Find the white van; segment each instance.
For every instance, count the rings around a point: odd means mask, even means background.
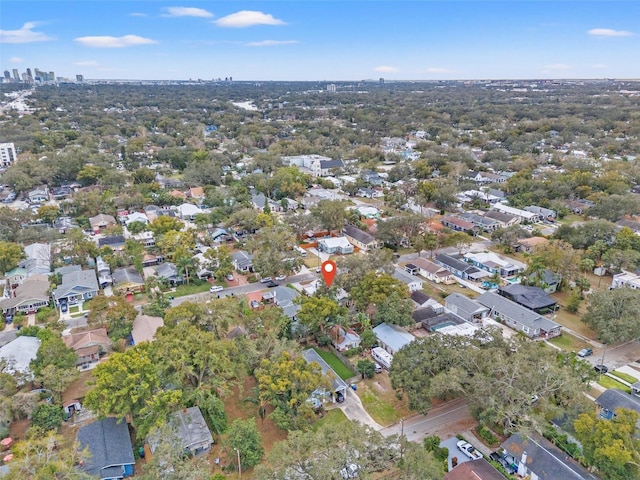
[[[379,364],[386,369],[390,369],[393,358],[393,356],[381,347],[374,347],[372,350],[372,358]]]
[[[299,246],[294,246],[294,250],[297,251],[304,259],[307,255],[307,254],[306,250]]]

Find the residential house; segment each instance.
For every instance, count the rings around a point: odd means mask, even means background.
[[[17,313],[23,313],[27,314],[36,312],[40,309],[49,305],[49,280],[47,276],[43,275],[32,275],[26,279],[14,289],[9,291],[10,298],[5,297],[0,300],[0,307],[6,320]]]
[[[167,207],[161,207],[154,205],[148,205],[143,208],[143,210],[150,222],[161,216],[165,216],[176,217],[175,211],[174,211]]]
[[[28,277],[29,276],[37,274],[42,275],[50,275],[51,271],[52,253],[51,244],[47,243],[34,243],[24,247],[26,258],[19,262],[18,266],[26,269]]]
[[[188,197],[192,198],[195,200],[199,203],[203,201],[204,200],[206,196],[203,187],[190,187],[188,193],[187,192]]]
[[[481,272],[479,269],[463,261],[446,254],[436,254],[435,263],[449,271],[454,275],[462,279],[471,279],[477,277]]]
[[[212,241],[221,243],[224,242],[233,241],[233,237],[226,229],[222,228],[215,228],[207,232]]]
[[[309,363],[315,363],[319,365],[323,374],[329,378],[332,387],[331,392],[327,392],[322,389],[316,390],[312,396],[312,398],[316,398],[323,404],[330,396],[331,400],[335,400],[334,394],[341,393],[345,398],[347,395],[348,387],[345,381],[339,376],[336,373],[316,351],[313,348],[302,351],[303,358]]]
[[[550,338],[560,335],[561,331],[561,326],[555,322],[509,300],[493,292],[485,292],[476,299],[479,303],[489,308],[490,310],[489,316],[496,320],[500,321],[518,331],[521,331],[530,338]]]
[[[64,234],[71,229],[78,228],[78,225],[72,217],[62,216],[55,219],[52,223],[52,228],[58,231],[59,233]]]
[[[621,408],[628,409],[640,414],[640,398],[638,394],[628,393],[619,389],[611,388],[601,393],[595,401],[599,416],[604,419],[613,419],[616,415],[616,411]],[[638,420],[638,426],[640,429],[640,420]],[[633,391],[638,392],[638,390],[631,390]]]
[[[505,278],[512,277],[525,270],[526,266],[525,265],[510,258],[504,257],[493,252],[489,251],[487,252],[471,253],[471,252],[464,255],[465,261],[475,266],[492,274],[499,274],[500,276]]]
[[[540,287],[517,284],[510,284],[498,288],[498,294],[537,313],[543,314],[555,311],[557,302]]]
[[[97,256],[96,259],[96,270],[98,278],[98,282],[103,289],[107,286],[112,284],[111,271],[109,264],[103,260],[101,256]]]
[[[501,445],[505,452],[514,459],[518,477],[522,478],[526,477],[532,480],[599,480],[596,476],[590,473],[576,461],[569,458],[567,454],[540,435],[533,432],[526,437],[518,433],[512,435]]]
[[[299,209],[300,207],[300,203],[295,200],[289,198],[284,198],[282,201],[286,204],[284,208],[288,211],[294,211]]]
[[[611,288],[615,288],[628,287],[634,289],[640,289],[640,275],[639,275],[625,271],[620,272],[622,273],[614,274],[611,286]]]
[[[169,192],[169,195],[173,197],[178,199],[185,200],[188,198],[186,194],[186,193],[176,189],[174,189]]]
[[[347,240],[361,251],[366,252],[372,249],[378,248],[379,244],[373,235],[358,228],[352,225],[346,225],[343,229],[343,233]]]
[[[90,456],[84,462],[81,467],[86,473],[102,480],[119,480],[133,475],[135,461],[131,439],[127,423],[123,420],[119,420],[113,417],[109,417],[81,427],[78,431],[77,438],[81,449],[88,449]]]
[[[456,195],[456,198],[462,203],[468,203],[481,202],[485,204],[492,204],[496,203],[500,201],[505,197],[501,196],[497,196],[491,193],[478,190],[467,190]]]
[[[433,282],[438,283],[450,284],[457,283],[452,272],[441,266],[425,258],[420,257],[412,261],[412,264],[418,269],[417,274]]]
[[[423,280],[414,275],[409,274],[397,267],[396,268],[392,275],[395,279],[407,285],[409,292],[412,292],[422,290]]]
[[[571,212],[578,215],[581,215],[587,212],[587,210],[596,204],[592,201],[584,199],[577,199],[575,200],[567,200],[564,204]]]
[[[360,206],[356,208],[356,210],[360,215],[366,219],[376,219],[380,218],[381,213],[380,210],[374,207],[370,206]]]
[[[85,301],[89,301],[98,294],[99,288],[97,281],[95,270],[86,270],[76,269],[62,275],[61,283],[52,293],[54,303],[59,306],[61,302],[65,302],[69,305],[81,304]]]
[[[549,243],[547,239],[543,237],[534,236],[534,237],[518,239],[514,246],[514,251],[518,253],[523,253],[532,254],[537,247],[544,244]]]
[[[526,222],[535,223],[540,221],[540,216],[539,214],[516,208],[508,206],[502,203],[497,203],[492,206],[492,209],[502,213],[506,213],[515,216],[519,218],[521,222]]]
[[[354,246],[350,243],[346,237],[331,237],[323,239],[318,242],[318,250],[330,254],[350,254],[354,252]]]
[[[529,205],[523,209],[527,211],[538,215],[540,218],[549,222],[554,222],[557,218],[557,212],[554,210],[534,205]]]
[[[455,292],[445,297],[445,308],[466,321],[472,323],[478,323],[482,324],[483,320],[489,316],[489,308],[461,294]]]
[[[22,267],[16,267],[10,271],[5,273],[5,282],[4,293],[5,297],[8,297],[11,291],[18,287],[20,285],[27,279],[27,272],[26,268]]]
[[[28,380],[32,379],[33,375],[30,369],[31,361],[35,359],[40,345],[40,340],[32,336],[19,336],[0,348],[0,361],[5,362],[4,372],[9,374],[22,376]]]
[[[126,243],[126,239],[125,239],[124,235],[109,235],[111,236],[106,236],[98,240],[98,246],[101,250],[104,247],[109,247],[115,252],[124,251]]]
[[[141,244],[145,249],[153,247],[156,245],[155,234],[151,231],[143,231],[133,235],[126,231],[125,234],[128,234],[128,239],[134,240]]]
[[[476,227],[476,231],[492,232],[496,230],[501,227],[501,223],[496,220],[471,212],[466,212],[464,213],[460,213],[458,217],[460,220],[472,223]]]
[[[133,212],[123,217],[123,222],[127,227],[132,223],[137,222],[142,223],[146,226],[149,222],[149,219],[145,213],[139,212]]]
[[[115,219],[112,215],[100,214],[89,218],[89,222],[92,229],[96,234],[108,227],[116,225],[117,223]]]
[[[176,265],[170,262],[166,262],[156,266],[155,269],[155,273],[159,280],[167,284],[174,285],[183,283],[183,276],[180,274]]]
[[[517,224],[521,223],[521,218],[515,215],[509,213],[505,213],[495,210],[490,210],[484,213],[484,217],[498,222],[501,228],[505,228],[513,226]]]
[[[69,186],[62,186],[60,187],[55,187],[51,189],[50,193],[51,199],[56,200],[63,200],[72,197],[72,188]]]
[[[416,304],[416,308],[420,308],[431,307],[435,311],[440,313],[444,311],[444,306],[422,291],[418,289],[418,291],[411,292],[410,296],[411,300]]]
[[[329,332],[329,336],[334,347],[340,352],[344,352],[344,351],[359,347],[361,340],[359,335],[352,329],[348,327],[343,327],[339,325],[334,325]]]
[[[283,314],[295,321],[297,313],[301,310],[301,305],[295,301],[299,294],[297,291],[292,288],[285,286],[278,286],[268,292],[272,294],[271,301],[283,310]]]
[[[112,275],[113,281],[113,290],[115,293],[124,294],[143,292],[145,287],[144,281],[140,273],[134,267],[127,267],[125,268],[119,268],[115,270]]]
[[[484,185],[496,183],[505,183],[508,179],[506,176],[490,172],[480,172],[470,172],[469,177],[471,180],[475,181],[477,185]]]
[[[197,215],[201,214],[206,213],[206,211],[192,204],[188,203],[184,203],[176,207],[178,217],[184,220],[194,221]]]
[[[133,344],[136,345],[146,341],[150,342],[154,340],[156,331],[165,324],[162,317],[157,317],[139,314],[134,320],[131,334],[132,336]]]
[[[170,414],[168,420],[169,425],[174,429],[183,451],[189,455],[196,456],[207,453],[211,450],[214,440],[200,409],[197,405],[176,411]],[[162,439],[158,436],[151,435],[147,440],[151,451],[153,454]]]
[[[473,234],[477,233],[479,228],[473,223],[454,216],[446,216],[441,219],[441,223],[446,227],[452,230],[462,232]]]
[[[336,170],[344,167],[344,162],[340,159],[331,159],[331,158],[315,154],[308,155],[284,156],[282,158],[283,165],[288,166],[296,166],[302,170],[307,172],[315,177],[324,177],[332,174]]]
[[[546,293],[550,294],[556,292],[559,288],[562,281],[562,276],[559,274],[551,271],[547,269],[543,269],[542,271],[538,272],[534,272],[529,275],[527,279],[529,283],[533,283],[540,286]]]
[[[27,196],[29,203],[40,203],[49,201],[50,197],[49,190],[47,186],[42,186],[34,189],[28,192]]]
[[[444,475],[443,480],[506,480],[506,478],[485,459],[481,458],[476,460],[461,462],[450,471]]]
[[[282,211],[283,209],[282,204],[271,199],[266,197],[264,194],[252,192],[251,196],[254,209],[261,211],[264,211],[265,203],[269,206],[269,211],[273,213]]]
[[[467,322],[457,315],[451,312],[445,310],[442,314],[431,315],[426,311],[424,315],[421,311],[419,315],[414,312],[414,320],[420,318],[423,328],[429,332],[436,333],[443,335],[458,336],[473,336],[481,329],[478,325]],[[422,311],[427,309],[419,309]]]
[[[384,179],[376,172],[368,170],[361,173],[361,178],[367,183],[373,186],[380,186],[384,183]]]
[[[71,348],[77,355],[76,366],[80,369],[85,369],[99,361],[101,353],[105,353],[111,350],[112,343],[108,336],[105,328],[101,327],[93,330],[63,335],[62,338],[67,347]]]
[[[372,329],[377,338],[380,346],[389,353],[393,355],[399,351],[402,348],[415,340],[414,336],[403,329],[401,327],[383,322]]]
[[[621,228],[626,227],[630,229],[636,234],[640,235],[640,221],[637,220],[636,217],[630,217],[632,218],[627,217],[622,219],[617,222],[616,223],[617,226]]]
[[[356,191],[355,195],[356,197],[365,198],[381,198],[385,195],[384,194],[381,190],[379,190],[373,188],[361,187]]]
[[[240,250],[232,252],[232,263],[237,272],[246,273],[253,272],[253,255],[243,250]]]

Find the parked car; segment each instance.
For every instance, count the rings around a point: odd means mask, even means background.
[[[593,349],[589,348],[584,348],[577,353],[578,356],[583,358],[589,356],[593,354]]]
[[[471,459],[474,460],[483,458],[483,455],[477,450],[469,443],[463,440],[461,440],[456,443],[458,449]]]
[[[232,274],[228,274],[227,276],[226,274],[226,279],[229,281],[233,281],[234,279],[234,275]]]
[[[339,403],[345,402],[344,401],[344,394],[341,392],[336,392],[335,394],[336,398],[336,402]]]
[[[272,277],[265,277],[260,280],[261,283],[268,283],[273,281]]]
[[[594,370],[598,373],[600,374],[604,374],[608,372],[608,367],[602,364],[598,364],[594,366]]]
[[[275,279],[277,281],[282,281],[286,279],[286,275],[278,275],[280,276],[276,276]]]
[[[380,364],[376,363],[375,364],[375,372],[378,373],[382,373],[383,369],[383,368]]]
[[[68,305],[66,301],[61,301],[60,304],[61,311],[62,313],[66,313],[68,310]]]
[[[269,288],[271,288],[279,286],[279,284],[273,281],[270,281],[265,285]]]
[[[216,285],[212,285],[209,290],[211,293],[220,292],[224,290],[224,287]]]
[[[504,457],[498,453],[494,452],[490,454],[490,459],[498,463],[504,468],[507,473],[511,475],[515,474],[516,470],[513,465]]]

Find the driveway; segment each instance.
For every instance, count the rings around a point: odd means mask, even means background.
[[[454,457],[457,459],[457,465],[466,462],[471,461],[471,459],[461,452],[457,447],[458,438],[454,436],[447,439],[441,442],[440,447],[445,447],[449,450],[448,459],[448,471],[451,471],[453,467],[452,461]]]
[[[343,411],[343,412],[348,419],[352,421],[357,421],[363,425],[367,425],[376,431],[380,431],[383,427],[373,420],[373,419],[364,408],[358,395],[353,390],[349,389],[346,393],[344,403],[336,403],[332,408],[338,408]]]

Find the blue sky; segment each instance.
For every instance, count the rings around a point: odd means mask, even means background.
[[[2,0],[0,7],[0,70],[35,68],[69,78],[81,73],[88,79],[207,79],[230,76],[237,80],[359,80],[383,78],[393,80],[541,78],[640,78],[640,1],[618,1],[392,1],[231,1],[185,2],[101,0],[65,1]]]

